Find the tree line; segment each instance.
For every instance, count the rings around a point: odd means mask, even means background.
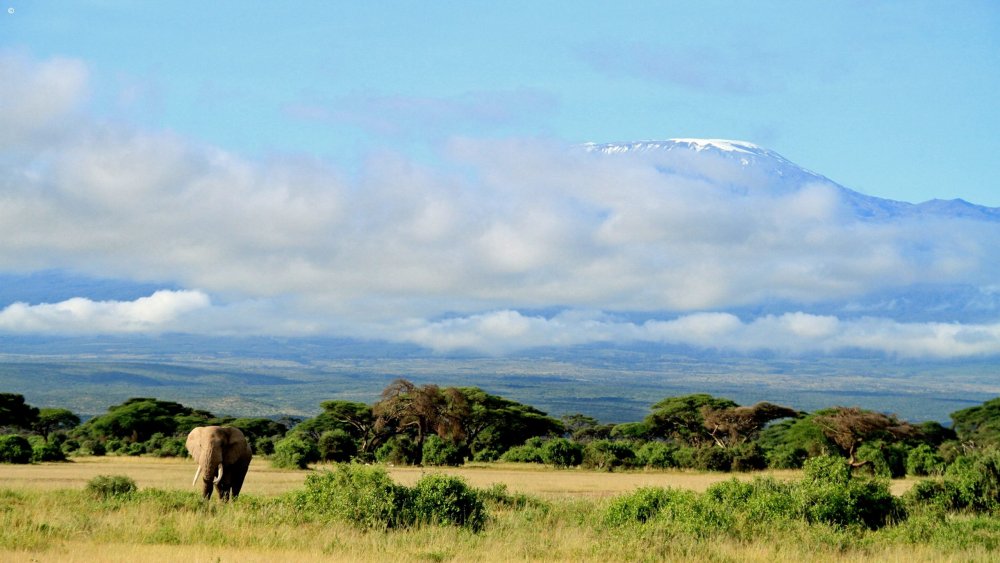
[[[579,466],[607,470],[634,468],[688,468],[723,471],[745,471],[769,468],[799,468],[810,458],[830,455],[841,456],[850,467],[882,476],[941,475],[951,463],[968,454],[995,450],[1000,444],[1000,397],[953,413],[950,427],[933,421],[915,425],[889,414],[853,407],[837,406],[808,413],[768,402],[746,405],[704,393],[667,397],[653,405],[644,420],[610,425],[578,413],[555,418],[531,406],[489,393],[477,387],[442,387],[399,379],[388,385],[374,404],[339,400],[323,401],[320,414],[306,420],[288,417],[281,419],[222,417],[175,402],[134,397],[85,422],[68,409],[32,407],[17,393],[0,393],[0,462],[62,461],[76,455],[128,455],[185,456],[184,437],[193,427],[214,424],[240,427],[258,455],[268,456],[276,466],[305,468],[309,463],[355,461],[407,465],[458,465],[471,461],[533,462],[563,467]]]

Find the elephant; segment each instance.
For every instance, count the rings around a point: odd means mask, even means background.
[[[206,426],[194,428],[187,437],[186,448],[198,465],[192,485],[196,484],[200,474],[202,481],[202,495],[205,500],[211,499],[213,484],[220,499],[226,501],[238,498],[252,457],[252,453],[247,439],[239,429],[234,427]]]

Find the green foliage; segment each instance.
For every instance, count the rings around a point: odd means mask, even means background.
[[[304,490],[294,496],[294,502],[299,509],[310,513],[328,516],[367,529],[388,529],[408,526],[418,522],[423,523],[463,526],[475,531],[481,529],[486,520],[485,508],[479,493],[457,477],[435,474],[423,476],[412,489],[395,483],[383,468],[353,464],[341,464],[332,471],[322,471],[307,476]]]
[[[318,448],[313,443],[295,435],[291,435],[275,443],[275,452],[271,459],[272,465],[279,468],[292,468],[305,469],[309,463],[317,462],[320,457]]]
[[[534,437],[556,436],[563,433],[564,429],[562,422],[549,417],[546,413],[527,405],[487,393],[478,387],[465,387],[458,390],[464,395],[468,408],[468,414],[462,422],[462,427],[472,458],[478,460],[495,460],[505,451]]]
[[[1000,452],[994,451],[990,453],[958,457],[946,470],[943,478],[923,481],[914,486],[906,495],[905,499],[911,503],[935,506],[947,510],[959,510],[979,513],[990,512],[1000,509]]]
[[[808,456],[808,452],[803,448],[788,444],[784,444],[766,452],[766,458],[768,467],[774,469],[800,469]]]
[[[480,530],[486,521],[486,515],[484,505],[478,494],[460,478],[441,474],[429,474],[421,478],[415,485],[411,492],[412,512],[418,522],[460,526],[466,527],[474,531]]]
[[[422,457],[422,451],[418,451],[416,445],[408,436],[402,435],[398,435],[388,440],[377,449],[375,453],[376,460],[380,462],[395,465],[412,465],[417,463]]]
[[[38,462],[65,461],[66,456],[59,444],[55,441],[49,442],[40,436],[33,436],[28,439],[32,449],[31,462]]]
[[[685,396],[666,398],[653,405],[652,412],[644,421],[652,436],[670,439],[690,445],[697,445],[711,441],[711,436],[704,426],[703,407],[717,410],[738,406],[735,402],[727,399],[717,398],[707,394],[693,394]]]
[[[656,487],[641,487],[632,492],[614,498],[605,510],[603,519],[606,525],[619,526],[634,523],[643,523],[659,515],[663,511],[670,507],[691,506],[697,502],[698,497],[696,493],[675,489]]]
[[[387,472],[379,467],[350,464],[341,464],[332,471],[320,471],[307,476],[304,490],[296,495],[294,501],[298,508],[311,513],[329,516],[362,528],[383,530],[408,525],[412,520],[412,514],[409,509],[410,493],[407,488],[392,481]]]
[[[339,428],[337,429],[325,431],[319,438],[317,445],[320,460],[324,461],[345,462],[349,461],[354,457],[357,452],[357,445],[352,436],[344,430]]]
[[[592,441],[584,447],[582,464],[585,468],[611,471],[618,467],[627,468],[635,465],[635,453],[627,443],[601,439]]]
[[[111,406],[106,414],[95,417],[77,428],[76,436],[102,440],[113,438],[134,443],[144,442],[157,433],[167,436],[186,435],[193,427],[210,423],[213,417],[210,413],[193,410],[175,402],[158,400],[153,398],[132,398],[119,405]]]
[[[880,440],[862,444],[857,448],[856,459],[864,464],[863,469],[877,476],[891,478],[899,478],[905,476],[906,470],[907,449],[901,444],[890,444]]]
[[[544,442],[538,437],[528,439],[523,445],[510,448],[502,455],[500,459],[507,462],[536,463],[544,463],[542,448]]]
[[[64,432],[72,429],[76,427],[80,424],[80,418],[69,410],[61,408],[43,408],[38,411],[38,416],[32,426],[33,430],[48,440],[49,436],[57,432]]]
[[[0,428],[11,428],[30,429],[37,420],[39,413],[38,409],[27,404],[23,395],[12,393],[0,393]]]
[[[21,436],[17,435],[2,435],[0,438],[0,462],[4,463],[23,464],[31,463],[33,450],[28,440]]]
[[[85,491],[92,496],[98,499],[104,500],[114,498],[127,498],[137,491],[137,486],[134,480],[125,475],[99,475],[89,480],[85,487]]]
[[[963,443],[970,443],[979,448],[991,448],[1000,447],[1000,397],[985,402],[981,405],[953,412],[950,416],[953,421],[953,427],[959,441]]]
[[[425,440],[422,453],[422,464],[432,466],[457,466],[462,464],[464,460],[462,453],[462,449],[456,444],[449,440],[445,440],[435,435],[431,435]]]
[[[732,467],[733,459],[733,455],[730,450],[711,445],[706,445],[695,448],[693,454],[693,467],[697,469],[709,471],[729,471]]]
[[[837,456],[821,456],[807,460],[803,467],[805,476],[796,491],[799,505],[807,520],[811,522],[822,522],[837,525],[849,525],[860,524],[871,529],[879,528],[891,522],[905,519],[903,504],[890,493],[887,480],[879,479],[860,479],[852,477],[849,462]]]
[[[767,459],[763,450],[757,443],[745,443],[729,448],[729,452],[731,457],[731,470],[744,472],[761,470],[767,468]]]
[[[651,441],[644,444],[636,450],[636,465],[642,467],[661,469],[676,467],[679,465],[674,456],[677,449],[674,445],[658,441]]]
[[[568,467],[580,465],[583,461],[584,453],[584,447],[577,443],[564,438],[552,438],[544,443],[541,449],[541,456],[544,463],[558,467]]]
[[[927,444],[921,444],[909,450],[906,461],[906,470],[907,474],[915,476],[942,475],[947,465],[942,457],[936,450]]]

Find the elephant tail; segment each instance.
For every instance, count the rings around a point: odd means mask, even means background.
[[[198,482],[197,481],[201,471],[201,469],[200,464],[196,470],[196,472],[194,478],[192,482],[192,486],[193,485]]]
[[[224,465],[220,464],[218,474],[216,478],[212,481],[216,484],[217,484],[221,481],[223,474]]]

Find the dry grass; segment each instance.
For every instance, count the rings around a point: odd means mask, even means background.
[[[192,492],[193,461],[187,460],[121,457],[80,458],[69,464],[0,465],[0,561],[117,561],[133,563],[171,561],[309,562],[314,561],[645,561],[676,560],[749,561],[911,561],[986,560],[995,554],[981,546],[942,549],[918,544],[846,548],[835,537],[833,541],[806,536],[781,541],[665,536],[656,531],[608,530],[594,520],[606,498],[643,486],[674,486],[700,491],[733,475],[673,471],[602,473],[579,470],[557,470],[518,464],[483,464],[447,469],[390,468],[390,474],[401,483],[412,484],[424,473],[440,471],[461,476],[476,488],[504,482],[510,490],[548,499],[548,506],[494,510],[490,525],[480,534],[450,527],[424,526],[385,533],[360,531],[348,525],[304,519],[277,496],[300,487],[308,472],[272,469],[265,460],[255,460],[245,486],[246,500],[228,505],[215,502],[172,505],[154,500],[125,504],[99,503],[81,492],[88,480],[102,474],[128,475],[143,489]],[[769,472],[780,479],[796,478],[797,472]]]
[[[649,486],[684,488],[700,492],[715,483],[735,477],[748,480],[764,474],[780,479],[797,479],[799,471],[770,471],[754,473],[706,473],[681,470],[620,472],[611,473],[572,469],[557,470],[532,464],[498,464],[475,464],[454,468],[431,468],[401,467],[389,468],[390,475],[401,484],[412,485],[425,473],[441,472],[463,477],[471,486],[484,487],[503,482],[511,491],[549,498],[602,498]],[[189,490],[196,465],[189,459],[130,457],[76,457],[72,463],[48,463],[28,465],[0,464],[0,482],[4,487],[29,490],[82,489],[91,478],[98,475],[117,474],[130,476],[140,488],[154,488],[170,490]],[[243,491],[253,495],[275,496],[300,487],[309,472],[272,468],[267,460],[257,459],[252,463]],[[893,493],[899,495],[909,489],[917,480],[905,479],[892,482]]]

